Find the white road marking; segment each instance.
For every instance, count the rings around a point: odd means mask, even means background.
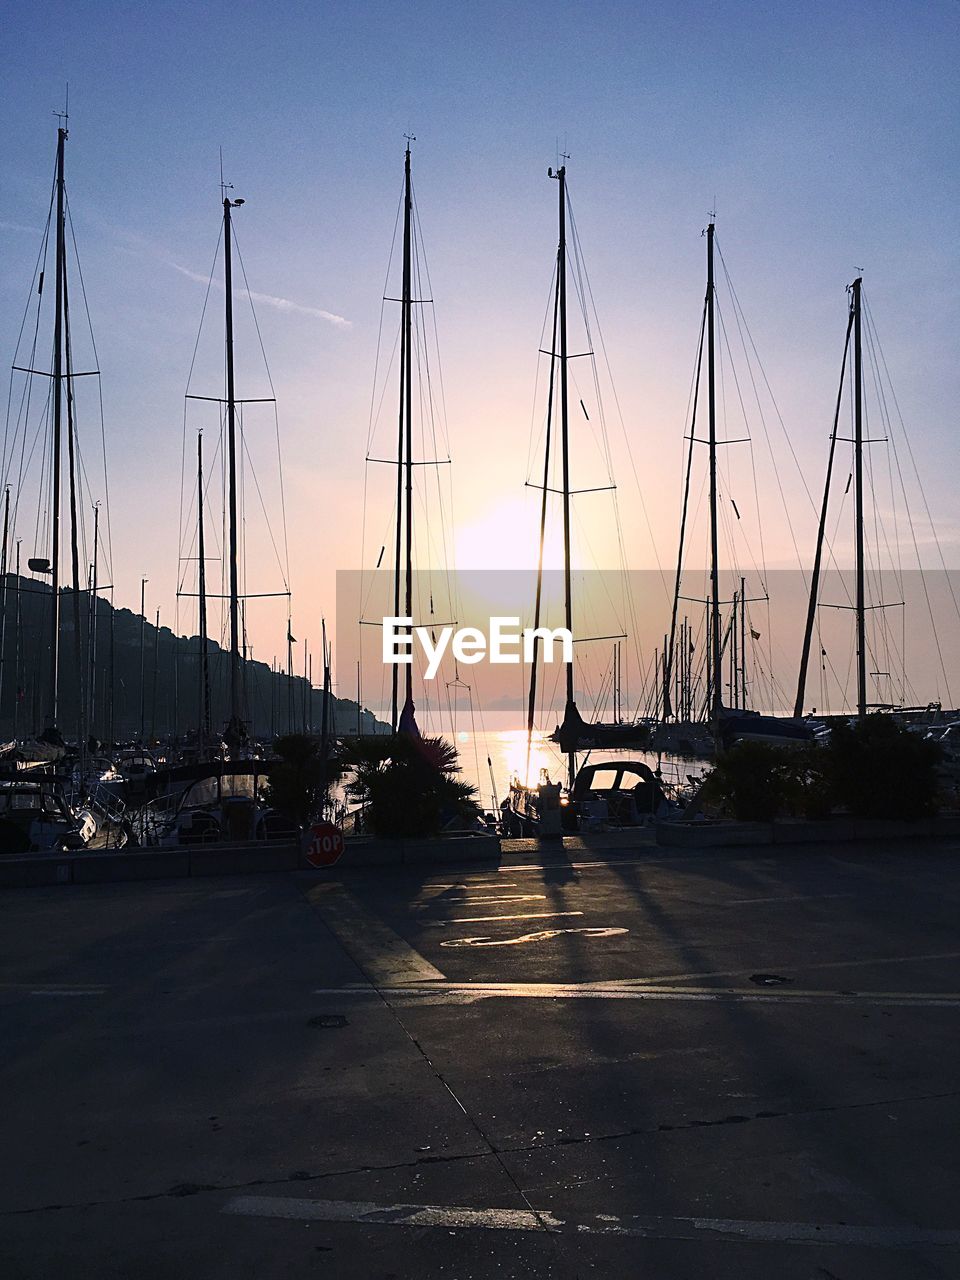
[[[846,1224],[762,1221],[690,1216],[616,1215],[602,1214],[562,1218],[548,1210],[405,1204],[379,1205],[375,1203],[311,1199],[295,1197],[241,1196],[229,1200],[221,1211],[228,1214],[302,1221],[319,1221],[422,1228],[427,1227],[508,1230],[512,1231],[614,1235],[671,1239],[702,1239],[706,1237],[731,1237],[757,1243],[797,1243],[888,1248],[947,1247],[960,1245],[960,1230],[907,1227],[855,1226]]]
[[[423,910],[440,905],[445,905],[449,903],[483,903],[487,902],[498,903],[541,901],[546,900],[546,894],[522,894],[518,895],[471,897],[436,897],[425,902],[415,903],[416,909]]]
[[[526,1210],[495,1208],[480,1209],[464,1207],[402,1204],[380,1205],[368,1202],[346,1202],[285,1197],[241,1196],[227,1202],[222,1211],[231,1214],[313,1221],[356,1222],[417,1227],[471,1227],[528,1231],[556,1230],[561,1224],[549,1213]]]
[[[444,921],[429,922],[436,927],[445,927],[452,924],[522,920],[534,920],[561,917],[583,916],[585,912],[577,910],[570,911],[558,911],[538,913],[523,913],[476,917],[456,918]]]
[[[449,948],[514,946],[532,942],[546,941],[561,935],[576,934],[597,938],[626,934],[629,930],[622,927],[565,927],[543,930],[504,939],[493,939],[483,936],[441,941],[439,946]]]
[[[328,883],[310,890],[307,897],[346,951],[375,985],[403,984],[413,982],[442,980],[445,975],[387,925],[381,917],[370,911],[341,885]]]
[[[779,895],[751,898],[729,899],[716,899],[716,905],[725,906],[778,903],[789,904],[806,901],[816,901],[862,897],[861,893],[847,892],[797,895],[784,896]]]
[[[385,988],[383,994],[398,998],[429,998],[433,1002],[459,1003],[465,996],[471,999],[579,999],[776,1004],[816,1004],[846,1006],[919,1007],[960,1008],[960,993],[894,992],[853,993],[784,988],[766,990],[734,988],[695,987],[679,988],[643,987],[629,981],[623,984],[527,983],[432,983],[428,986]],[[540,938],[539,933],[516,940],[461,939],[439,944],[443,946],[508,945],[513,942]],[[373,995],[366,986],[314,989],[313,995]],[[628,932],[624,930],[563,930],[562,932],[597,933]],[[543,931],[549,937],[554,931]]]
[[[515,883],[497,880],[489,882],[449,883],[428,882],[423,886],[423,890],[442,890],[457,889],[464,890],[485,889],[489,888],[493,889],[514,888],[518,887]]]

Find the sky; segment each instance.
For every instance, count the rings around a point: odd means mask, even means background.
[[[10,366],[46,213],[64,85],[69,82],[68,188],[101,369],[109,474],[115,601],[136,608],[145,575],[148,609],[175,621],[185,388],[221,218],[219,155],[237,197],[236,230],[274,383],[283,459],[294,633],[317,647],[321,617],[333,618],[336,571],[367,567],[389,513],[370,484],[364,546],[364,475],[384,283],[402,178],[404,134],[413,134],[414,179],[442,361],[455,545],[471,569],[513,555],[505,527],[528,539],[532,496],[524,491],[543,320],[556,248],[556,188],[545,172],[562,153],[611,375],[605,399],[629,566],[642,569],[675,558],[686,407],[703,297],[704,227],[713,209],[719,242],[808,488],[820,491],[846,318],[846,287],[860,271],[948,564],[960,565],[960,518],[957,513],[958,121],[955,91],[960,7],[951,0],[917,3],[559,3],[352,3],[60,4],[7,0],[0,60],[0,361]],[[776,425],[783,492],[762,472],[764,552],[770,566],[794,567],[793,541],[812,546],[813,512]],[[191,389],[222,395],[221,295],[214,289]],[[286,622],[277,601],[251,604],[247,621],[256,657],[282,655]],[[247,531],[247,590],[280,589],[269,537],[251,515]],[[257,343],[244,312],[237,344],[240,395],[270,395]],[[250,408],[246,426],[275,520],[279,505],[271,485],[272,412]]]

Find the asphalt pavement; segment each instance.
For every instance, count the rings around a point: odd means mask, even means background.
[[[0,1275],[19,1278],[342,1278],[648,1277],[652,1280],[907,1280],[960,1275],[960,1203],[956,1136],[960,1119],[960,942],[956,846],[876,847],[668,856],[652,848],[608,861],[578,861],[577,850],[514,851],[498,867],[286,874],[8,891],[0,900],[0,1088],[5,1099],[0,1184]]]

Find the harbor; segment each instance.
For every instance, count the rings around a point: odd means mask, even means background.
[[[463,626],[467,585],[450,562],[421,566],[416,547],[434,544],[429,474],[437,471],[438,523],[449,523],[440,476],[452,459],[430,365],[439,337],[425,317],[429,281],[412,176],[412,134],[405,139],[402,191],[390,260],[399,259],[399,322],[392,356],[382,369],[383,311],[363,488],[362,538],[366,538],[371,470],[395,472],[391,569],[381,569],[389,540],[381,544],[373,573],[359,571],[354,597],[337,596],[338,651],[321,616],[319,682],[305,642],[302,675],[295,673],[292,594],[277,398],[237,392],[235,294],[246,292],[268,387],[275,390],[233,224],[245,203],[220,171],[222,219],[185,393],[175,629],[148,628],[144,575],[137,618],[114,606],[111,518],[91,487],[77,428],[77,381],[101,372],[73,368],[68,241],[76,251],[65,181],[68,112],[58,113],[56,163],[43,246],[34,271],[32,338],[15,349],[4,445],[4,507],[0,573],[0,672],[9,674],[3,851],[11,854],[280,840],[297,842],[326,827],[338,836],[448,836],[471,830],[515,838],[668,820],[927,816],[956,809],[960,779],[952,737],[960,730],[949,687],[960,630],[960,602],[934,528],[940,567],[923,565],[896,436],[917,471],[882,352],[859,275],[849,287],[840,374],[811,570],[799,570],[806,605],[793,702],[782,653],[784,604],[763,561],[762,510],[752,435],[730,438],[723,411],[722,360],[733,356],[717,295],[721,268],[741,331],[746,322],[711,220],[705,228],[706,288],[690,394],[675,576],[665,602],[644,610],[628,565],[592,331],[599,326],[563,165],[546,173],[556,183],[558,242],[539,357],[547,378],[541,419],[532,425],[526,487],[539,495],[536,570],[520,617],[499,613],[517,584],[494,570],[487,607],[496,632],[488,655],[483,626]],[[488,665],[522,665],[527,686],[523,760],[493,761],[483,707],[507,708],[506,687],[463,679],[487,654]],[[620,570],[587,567],[574,546],[575,501],[609,495]],[[198,364],[213,285],[223,290],[224,395],[201,394]],[[243,415],[265,407],[274,415],[276,504],[269,504],[248,445]],[[285,662],[254,663],[247,607],[266,602],[285,612]],[[247,548],[256,513],[274,553],[275,590],[249,591]],[[41,483],[35,530],[48,554],[29,556],[24,580],[18,522],[35,471]],[[724,492],[737,482],[721,460],[724,445],[750,446],[754,492],[751,507]],[[853,615],[845,679],[841,679],[824,615],[832,609]],[[37,367],[49,257],[54,271],[52,369]],[[924,632],[936,645],[931,687],[918,686],[906,659]],[[594,435],[609,482],[578,487],[573,470]],[[593,362],[596,430],[570,368],[580,355]],[[395,457],[378,442],[381,411],[392,389],[399,423]],[[214,413],[214,456],[204,461],[204,426],[196,426],[194,468],[188,420],[197,407]],[[892,510],[884,511],[870,446],[886,444]],[[853,533],[852,573],[837,568],[842,507]],[[379,672],[364,674],[364,627],[381,632]],[[852,445],[851,469],[842,495],[833,494],[837,447]],[[208,555],[215,480],[222,486],[219,555]],[[707,544],[707,568],[690,567],[688,550],[699,519]],[[887,437],[867,437],[867,393],[872,387]],[[749,802],[735,776],[752,770],[772,783]],[[572,290],[588,350],[571,354]],[[334,679],[356,670],[356,700],[333,696]],[[699,503],[692,501],[697,446],[706,446]],[[415,441],[430,429],[436,458],[416,457]],[[818,713],[809,663],[815,640],[820,657]],[[473,742],[473,777],[465,779],[460,747]],[[547,683],[559,638],[563,679]],[[823,599],[830,574],[848,604]],[[178,634],[182,616],[193,613],[196,636]],[[761,555],[750,579],[737,555]],[[854,435],[839,435],[846,401]],[[248,486],[255,487],[260,512],[247,512]],[[220,592],[207,574],[210,561],[219,562]],[[91,499],[92,531],[82,515],[82,497]],[[903,541],[909,534],[917,560],[910,568]],[[221,643],[209,633],[219,611]],[[37,405],[36,379],[50,391]],[[664,641],[649,653],[650,629]],[[785,481],[771,452],[778,491]],[[584,423],[571,421],[576,398]]]
[[[744,3],[383,0],[128,6],[97,0],[40,7],[10,0],[0,55],[0,363],[6,384],[0,463],[0,1077],[5,1102],[0,1200],[1,1280],[947,1280],[960,1274],[957,1071],[960,1067],[960,520],[957,505],[960,285],[954,225],[960,171],[955,0],[763,7]]]

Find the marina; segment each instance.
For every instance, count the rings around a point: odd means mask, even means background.
[[[960,37],[953,0],[792,6],[497,0],[123,7],[106,0],[43,7],[10,0],[0,55],[0,364],[8,373],[0,461],[0,1076],[4,1097],[0,1262],[2,1280],[530,1280],[945,1280],[960,1274],[956,1088],[960,994],[960,522],[957,507],[959,125],[955,89]]]
[[[415,743],[450,736],[436,784],[449,801],[403,800],[424,815],[407,833],[421,836],[477,828],[512,836],[576,832],[583,822],[681,820],[719,811],[703,766],[743,742],[785,748],[829,742],[835,724],[865,724],[868,715],[884,714],[904,734],[922,738],[944,781],[938,804],[957,802],[953,754],[938,747],[960,720],[950,707],[948,662],[924,564],[908,571],[896,529],[881,531],[877,481],[864,432],[867,353],[885,427],[893,432],[882,387],[889,376],[857,278],[849,288],[848,319],[812,573],[802,575],[808,597],[794,704],[778,711],[790,682],[749,608],[782,609],[762,561],[750,578],[729,562],[762,514],[722,492],[737,484],[720,446],[752,446],[752,436],[719,438],[720,365],[733,355],[717,298],[718,260],[740,324],[740,306],[711,221],[706,228],[706,288],[690,400],[675,582],[667,622],[661,607],[643,618],[624,557],[611,610],[589,635],[598,591],[573,550],[573,503],[611,495],[617,546],[625,550],[592,334],[600,332],[568,191],[566,164],[548,170],[558,193],[558,245],[540,353],[546,364],[544,415],[531,443],[543,453],[539,481],[539,536],[533,597],[516,619],[492,615],[489,653],[483,630],[437,621],[437,610],[458,617],[465,609],[455,563],[418,566],[416,547],[438,545],[429,521],[450,519],[442,499],[431,517],[427,475],[450,470],[450,446],[429,362],[439,340],[426,322],[428,275],[412,178],[412,136],[405,141],[398,255],[400,315],[393,357],[376,374],[381,409],[398,377],[396,460],[375,455],[378,419],[372,418],[366,463],[395,469],[393,570],[382,570],[386,540],[360,602],[338,603],[338,635],[350,631],[349,607],[360,613],[356,653],[357,700],[333,697],[335,651],[322,618],[319,686],[305,645],[302,677],[294,673],[291,588],[277,402],[259,326],[256,330],[270,396],[239,395],[235,349],[235,267],[247,285],[232,223],[245,202],[221,176],[222,222],[185,396],[181,528],[175,620],[194,611],[195,637],[147,624],[143,576],[139,617],[119,615],[99,573],[113,563],[104,456],[102,500],[90,486],[77,428],[77,380],[100,372],[73,369],[65,154],[69,134],[62,114],[44,248],[37,262],[32,346],[15,354],[7,420],[0,665],[16,676],[7,691],[10,788],[24,787],[24,812],[35,777],[49,780],[72,819],[59,847],[143,847],[180,841],[295,838],[313,823],[334,821],[347,836],[390,826],[367,812],[378,803],[354,759],[370,755],[369,733]],[[503,697],[462,676],[483,659],[527,668],[525,754],[521,764],[487,740],[483,699]],[[919,708],[877,699],[883,687],[916,693],[905,665],[907,623],[919,584],[937,647],[940,675]],[[853,486],[853,586],[837,568],[831,490],[845,395],[851,407],[853,463],[840,506]],[[378,628],[372,594],[377,574],[392,581],[392,617],[383,616],[382,661],[390,670],[388,700],[363,708],[363,626]],[[855,689],[839,680],[842,706],[830,706],[823,608],[854,614]],[[19,512],[27,507],[40,435],[26,449],[37,413],[47,457],[39,456],[45,554],[28,557],[29,579],[20,574]],[[248,609],[273,601],[285,608],[286,662],[252,663],[247,630]],[[244,415],[264,406],[274,414],[278,507],[269,508],[247,439]],[[224,395],[211,395],[197,364],[215,284],[223,295]],[[284,752],[313,757],[303,804],[271,806],[271,772],[291,767]],[[246,550],[257,518],[275,554],[276,590],[247,590]],[[577,383],[581,424],[571,422],[571,366],[581,355],[593,362],[598,436]],[[53,369],[37,368],[48,253],[54,257]],[[633,754],[630,805],[597,784],[597,766]],[[56,850],[45,827],[21,823],[6,852]],[[583,486],[573,470],[574,452],[591,481],[587,426],[599,444],[609,483]],[[196,427],[194,467],[187,446],[194,407],[213,414],[212,454],[204,464],[204,427]],[[821,654],[820,711],[806,711],[814,636]],[[688,564],[698,521],[706,519],[707,571]],[[939,595],[951,608],[954,648],[960,623],[956,588],[944,570]],[[707,464],[700,505],[693,501],[695,447],[705,445]],[[570,272],[585,351],[570,350]],[[547,694],[548,671],[561,635],[563,687]],[[831,568],[850,604],[823,601],[825,575]],[[429,425],[436,457],[415,456],[415,442]],[[210,521],[216,481],[222,485],[222,517]],[[662,625],[665,637],[650,659],[646,637]],[[402,766],[381,743],[379,770]],[[46,380],[49,394],[37,410],[33,382]],[[227,775],[237,780],[227,817],[224,787]],[[455,726],[465,696],[471,732]],[[133,696],[120,672],[136,661]],[[221,617],[221,644],[210,636],[212,612]],[[899,644],[885,610],[901,612]],[[890,580],[900,600],[874,599]],[[335,660],[349,671],[355,664],[339,644]],[[705,585],[701,624],[690,615]],[[92,537],[80,510],[85,497],[92,514]],[[901,461],[896,460],[902,502],[908,502]],[[455,752],[463,744],[474,759],[466,768]],[[245,505],[249,486],[257,490],[257,510]],[[66,544],[73,577],[63,585]],[[47,642],[26,644],[35,626]],[[18,569],[7,572],[13,543]],[[596,718],[609,700],[612,719]],[[547,556],[558,545],[560,569]],[[577,703],[595,702],[586,718]]]

